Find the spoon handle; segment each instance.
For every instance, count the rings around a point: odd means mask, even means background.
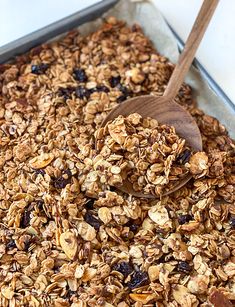
[[[206,30],[215,10],[219,0],[204,0],[203,4],[201,8],[194,24],[186,42],[183,50],[179,57],[178,61],[171,76],[163,96],[166,96],[169,101],[174,99],[177,94],[192,63],[196,52]]]

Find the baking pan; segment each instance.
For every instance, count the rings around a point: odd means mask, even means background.
[[[45,42],[55,37],[60,34],[64,33],[85,23],[94,20],[99,17],[120,1],[118,0],[103,0],[85,9],[75,13],[67,17],[49,25],[41,29],[31,33],[10,43],[0,47],[0,64],[10,60],[16,56],[22,54],[26,52],[32,48]],[[195,59],[193,64],[195,68],[197,68],[204,79],[205,79],[209,86],[222,101],[231,112],[235,114],[235,106],[220,87],[213,79],[201,64]],[[180,50],[183,48],[183,42],[177,34],[175,30],[168,24],[178,44]]]

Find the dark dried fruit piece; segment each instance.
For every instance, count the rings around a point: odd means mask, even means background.
[[[119,96],[117,99],[117,103],[120,103],[128,99],[127,98],[127,97],[123,95]]]
[[[43,200],[37,200],[36,204],[37,202],[37,206],[39,210],[43,210],[43,206],[44,202]]]
[[[147,272],[137,271],[135,271],[131,278],[130,282],[127,283],[127,285],[130,289],[134,289],[145,285],[149,283],[149,280]]]
[[[25,208],[23,213],[21,217],[20,226],[20,228],[25,228],[29,226],[30,225],[31,215],[32,210],[33,212],[34,204],[30,204],[29,206]]]
[[[58,95],[64,98],[64,100],[71,99],[72,95],[72,94],[75,90],[75,88],[73,87],[70,87],[66,88],[59,88],[58,93]]]
[[[73,70],[73,72],[75,80],[76,80],[80,82],[85,82],[89,79],[88,78],[86,74],[84,69],[81,69],[77,68]]]
[[[81,99],[88,98],[89,98],[90,94],[89,90],[86,88],[82,86],[78,86],[75,91],[76,96]]]
[[[110,92],[109,88],[107,86],[103,85],[100,85],[96,87],[96,91],[99,92],[103,92],[107,93]]]
[[[180,225],[187,223],[194,218],[190,215],[188,214],[184,214],[186,215],[181,215],[178,217],[178,221]]]
[[[129,227],[130,231],[133,231],[131,232],[136,233],[140,226],[141,222],[141,221],[140,219],[136,220],[132,219],[128,221],[125,225],[125,226]]]
[[[230,219],[229,223],[233,229],[234,227],[235,229],[235,218],[234,217]]]
[[[12,249],[16,247],[16,244],[14,240],[10,240],[7,244],[7,246],[6,244],[7,249]]]
[[[184,164],[188,162],[190,158],[192,153],[189,149],[185,149],[178,157],[176,161],[180,164]]]
[[[117,77],[112,76],[109,80],[111,87],[113,88],[119,85],[121,80],[121,77],[119,76],[115,76]]]
[[[64,171],[63,171],[61,176],[57,178],[52,178],[52,185],[56,188],[61,189],[65,187],[65,186],[71,182],[72,174],[70,170],[69,169]]]
[[[189,273],[191,270],[191,268],[189,264],[185,261],[181,261],[179,262],[177,267],[178,271],[185,273]]]
[[[86,209],[91,210],[94,208],[94,201],[96,200],[92,199],[89,199],[88,202],[85,203],[85,205]]]
[[[102,224],[100,220],[93,215],[92,214],[90,211],[87,211],[84,217],[85,221],[92,226],[97,230],[99,230],[99,229],[101,225]]]
[[[46,173],[44,169],[35,169],[34,171],[36,175],[40,175],[44,176]]]
[[[117,271],[123,274],[124,278],[125,278],[134,271],[133,267],[130,263],[126,262],[121,262],[116,264],[111,268],[115,271]]]
[[[38,65],[32,65],[31,67],[31,71],[32,73],[37,75],[44,74],[49,67],[49,65],[44,63],[42,63]]]
[[[121,84],[120,83],[117,87],[123,94],[124,96],[128,96],[132,93],[131,92],[128,88]]]

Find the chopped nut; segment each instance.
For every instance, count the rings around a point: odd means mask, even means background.
[[[44,153],[46,154],[42,154],[39,156],[35,157],[29,161],[30,168],[31,167],[35,169],[40,169],[45,167],[51,163],[54,158],[54,155],[52,153],[48,154]]]

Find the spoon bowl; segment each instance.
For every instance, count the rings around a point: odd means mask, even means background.
[[[200,131],[195,121],[191,115],[181,106],[173,101],[169,101],[166,96],[160,96],[146,95],[132,98],[125,101],[112,110],[108,115],[103,122],[101,126],[105,126],[107,122],[112,121],[119,115],[127,116],[132,113],[139,113],[143,118],[150,117],[156,119],[159,123],[163,123],[174,127],[178,135],[186,140],[186,144],[191,147],[195,151],[202,151],[202,141]],[[122,191],[138,197],[155,198],[155,196],[151,194],[145,194],[134,190],[131,183],[127,180],[125,180],[123,185],[117,188]],[[177,190],[186,184],[192,177],[190,174],[188,174],[175,184],[173,188],[165,193],[163,193],[163,197]]]

